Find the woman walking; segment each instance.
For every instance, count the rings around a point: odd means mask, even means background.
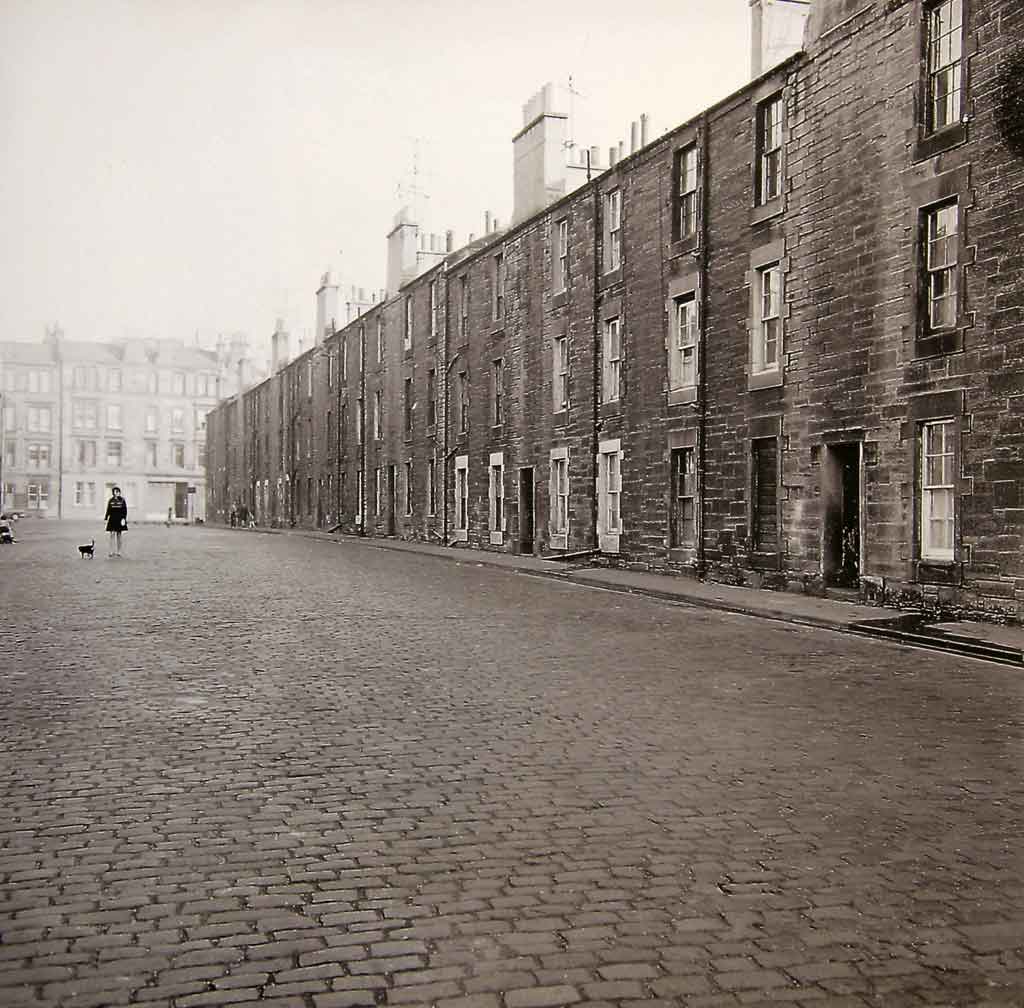
[[[105,516],[106,522],[106,530],[110,535],[110,548],[108,556],[113,557],[121,555],[121,539],[123,531],[127,528],[127,505],[118,486],[113,486],[111,493],[111,497],[107,504]]]

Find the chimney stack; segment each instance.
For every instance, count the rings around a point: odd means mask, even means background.
[[[289,335],[285,328],[284,318],[278,318],[271,339],[271,372],[276,373],[288,364],[289,357]]]
[[[326,337],[333,332],[339,318],[339,295],[338,286],[334,282],[329,269],[321,278],[320,285],[316,293],[317,305],[317,323],[313,341],[314,345],[322,343]]]
[[[811,7],[809,0],[749,0],[751,15],[751,78],[756,78],[788,58],[803,48],[804,27]]]

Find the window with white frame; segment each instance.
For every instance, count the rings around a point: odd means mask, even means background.
[[[158,464],[158,443],[154,441],[148,441],[146,444],[146,458],[147,466],[151,469],[156,469]]]
[[[123,457],[123,447],[121,441],[108,441],[106,444],[106,465],[110,468],[121,468]]]
[[[17,442],[11,438],[4,441],[3,460],[5,466],[14,467],[17,463]]]
[[[339,359],[339,368],[340,380],[343,385],[348,381],[348,338],[347,334],[343,334],[340,341]]]
[[[783,109],[782,94],[776,94],[757,105],[757,156],[758,178],[757,204],[761,205],[779,197],[782,191]]]
[[[697,382],[697,351],[699,335],[698,304],[695,292],[675,300],[675,314],[669,353],[669,367],[670,389],[693,388]]]
[[[50,407],[34,406],[29,406],[27,413],[27,430],[32,433],[50,433],[52,426],[52,411]]]
[[[469,304],[470,292],[467,274],[459,277],[459,335],[463,341],[468,338],[469,324]]]
[[[404,303],[404,330],[403,349],[407,351],[411,350],[413,341],[413,302],[411,296],[406,296]]]
[[[45,482],[38,483],[28,483],[26,488],[27,498],[27,506],[29,510],[48,510],[49,488],[49,484]]]
[[[501,322],[504,318],[505,290],[505,262],[503,253],[499,253],[493,257],[492,272],[492,290],[493,294],[492,307],[492,317],[495,322]]]
[[[549,534],[553,537],[557,536],[563,538],[561,543],[552,543],[559,548],[565,548],[569,524],[569,456],[567,448],[551,449],[550,458],[549,514]]]
[[[552,342],[552,380],[553,408],[554,412],[561,412],[569,407],[569,342],[567,334],[563,333],[554,338]]]
[[[603,333],[602,378],[601,401],[607,403],[617,401],[620,396],[622,353],[621,324],[618,317],[605,319]]]
[[[385,363],[386,351],[386,335],[382,316],[378,316],[376,323],[376,357],[379,364]]]
[[[504,360],[499,358],[492,361],[491,378],[491,422],[494,427],[504,423]]]
[[[122,373],[120,369],[111,369],[108,373],[108,391],[114,393],[122,391]]]
[[[603,442],[599,445],[598,494],[598,528],[602,550],[617,550],[618,545],[617,539],[621,532],[621,466],[622,454],[619,440]]]
[[[327,354],[327,385],[329,390],[333,390],[335,382],[335,350],[329,350]]]
[[[172,394],[180,396],[184,394],[185,377],[183,373],[174,373],[172,376]]]
[[[426,467],[426,502],[427,514],[432,517],[436,512],[436,476],[437,466],[435,457],[432,457],[427,460]]]
[[[75,482],[74,489],[74,504],[77,506],[81,506],[84,502],[84,490],[85,486],[84,482]]]
[[[697,144],[691,144],[679,151],[677,158],[677,211],[675,223],[677,240],[686,239],[697,232],[698,196]]]
[[[491,453],[489,460],[489,521],[490,543],[499,545],[503,541],[504,517],[503,458],[503,453]]]
[[[364,477],[361,470],[356,473],[356,491],[355,520],[358,526],[362,526],[364,522],[364,499],[365,495],[364,488]]]
[[[383,434],[383,391],[379,389],[374,391],[373,406],[373,436],[374,440],[382,440]]]
[[[307,359],[306,366],[306,390],[307,398],[311,398],[313,394],[314,384],[314,367],[312,356]]]
[[[412,433],[413,421],[414,395],[413,388],[413,379],[410,377],[405,377],[403,384],[403,427],[406,434]]]
[[[156,433],[158,429],[158,408],[150,406],[146,408],[145,421],[145,429],[146,433]]]
[[[569,225],[568,218],[562,218],[554,223],[554,244],[553,267],[554,275],[553,289],[556,294],[567,290],[569,273]]]
[[[177,468],[185,468],[185,447],[183,443],[171,443],[172,464]]]
[[[184,433],[184,410],[180,408],[174,408],[171,412],[171,431],[174,433]]]
[[[921,430],[921,559],[948,562],[954,560],[956,485],[956,462],[955,423],[951,418],[923,423]]]
[[[605,225],[604,272],[611,272],[619,268],[622,262],[622,194],[621,189],[616,188],[605,194]]]
[[[122,409],[120,404],[107,404],[107,427],[111,430],[122,430]]]
[[[958,286],[958,246],[959,238],[958,203],[954,202],[928,209],[925,214],[926,238],[925,264],[928,308],[927,322],[928,330],[933,331],[951,328],[956,325]]]
[[[404,462],[404,490],[405,502],[404,512],[407,517],[413,515],[413,463],[410,459]]]
[[[937,131],[958,122],[961,118],[962,98],[962,59],[963,7],[962,0],[938,0],[926,10],[927,28],[927,129]]]
[[[755,320],[756,329],[754,342],[753,367],[754,372],[774,371],[779,369],[782,346],[782,319],[781,315],[782,295],[781,285],[782,281],[781,267],[778,262],[759,268],[756,272],[757,294],[757,316]]]
[[[87,467],[95,467],[97,456],[96,441],[93,440],[79,441],[79,452],[78,459],[80,464]]]
[[[37,470],[47,470],[50,468],[51,456],[51,447],[49,444],[35,443],[28,443],[26,452],[27,468]]]
[[[467,456],[457,456],[455,462],[455,529],[460,538],[465,539],[468,533],[468,508],[469,496],[468,473],[469,464]]]
[[[375,469],[374,478],[375,482],[374,491],[374,511],[375,515],[381,515],[383,512],[383,498],[384,476],[383,468],[379,467]]]
[[[437,280],[432,280],[429,285],[429,337],[432,342],[436,338],[438,329],[438,307],[437,284]]]

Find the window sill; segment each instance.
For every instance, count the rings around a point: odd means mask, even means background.
[[[753,372],[749,375],[748,382],[748,390],[755,390],[769,388],[781,387],[784,383],[784,377],[782,369],[767,370],[760,372]]]
[[[599,414],[602,417],[611,417],[621,415],[621,400],[613,400],[615,401],[600,403]]]
[[[752,568],[756,570],[771,570],[780,569],[780,553],[776,551],[755,551],[750,556],[750,563]]]
[[[668,406],[696,403],[697,398],[697,386],[672,389],[668,390]]]
[[[781,195],[773,199],[753,207],[750,214],[750,222],[751,226],[755,226],[777,216],[782,215],[785,211],[785,196]]]
[[[614,269],[602,272],[599,282],[599,288],[603,289],[614,285],[621,282],[623,278],[623,268],[621,264]]]
[[[489,531],[489,545],[504,545],[504,533],[500,531]]]
[[[961,351],[965,348],[962,329],[954,328],[920,335],[914,340],[914,358],[932,357]]]
[[[699,234],[695,232],[672,242],[669,247],[668,258],[673,259],[687,254],[694,255],[700,251],[699,244]]]
[[[567,425],[569,412],[568,407],[553,412],[552,419],[553,426],[563,426]]]
[[[915,563],[915,580],[923,584],[930,584],[950,586],[961,586],[963,578],[963,563],[955,561],[918,559]]]
[[[565,533],[554,533],[549,536],[549,548],[557,550],[567,550],[568,535],[566,531]]]
[[[553,293],[551,308],[560,308],[565,306],[568,302],[568,290],[566,289]]]
[[[669,547],[667,559],[671,562],[675,563],[684,564],[691,563],[694,559],[696,547],[695,543],[690,545]]]
[[[966,122],[960,121],[934,132],[921,135],[916,143],[912,154],[913,160],[918,161],[924,160],[963,144],[968,140],[968,130]]]
[[[504,336],[505,325],[505,321],[503,320],[492,320],[491,333],[492,337],[499,338]]]

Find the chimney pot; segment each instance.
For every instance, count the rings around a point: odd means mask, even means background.
[[[617,149],[614,145],[609,148],[609,168],[615,165],[617,161]]]
[[[647,113],[642,113],[640,120],[640,139],[641,147],[645,146],[648,142],[648,127],[649,125]]]
[[[485,221],[484,234],[489,234],[491,230],[491,214],[488,209],[485,213]]]
[[[632,121],[630,129],[630,153],[632,154],[636,152],[638,148],[638,125],[637,121]]]
[[[454,231],[450,229],[446,231],[446,251],[449,252],[453,251],[454,243]]]

